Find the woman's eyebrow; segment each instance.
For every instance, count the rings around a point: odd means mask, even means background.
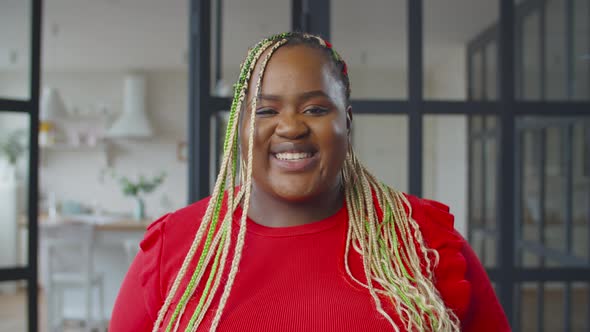
[[[296,95],[296,99],[303,100],[305,100],[310,99],[316,97],[327,97],[328,99],[328,96],[324,91],[320,90],[314,90],[312,91],[304,92],[300,94]],[[259,94],[258,100],[278,101],[282,99],[282,97],[278,95],[261,94],[260,96]]]

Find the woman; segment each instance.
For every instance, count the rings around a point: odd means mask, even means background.
[[[349,143],[352,115],[349,80],[346,65],[328,42],[316,36],[298,33],[284,33],[262,40],[249,51],[236,86],[224,147],[224,158],[212,196],[161,218],[150,226],[120,291],[112,317],[110,331],[422,331],[507,331],[509,327],[484,270],[468,245],[453,229],[453,219],[445,205],[404,194],[380,183],[357,160]],[[239,155],[241,183],[236,180]]]

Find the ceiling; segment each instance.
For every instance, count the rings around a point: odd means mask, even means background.
[[[186,65],[188,37],[188,0],[44,0],[42,50],[43,70],[86,70],[183,69]],[[405,64],[407,49],[407,15],[406,0],[331,0],[332,42],[351,65],[361,64],[374,67],[387,66],[399,62]],[[223,0],[223,64],[236,67],[244,56],[248,47],[262,37],[275,32],[290,30],[290,0]],[[462,46],[469,39],[497,19],[497,1],[485,0],[424,0],[424,32],[426,44],[425,55],[428,59],[437,48]],[[8,70],[23,68],[28,61],[29,9],[25,0],[3,0],[0,4],[0,69]]]

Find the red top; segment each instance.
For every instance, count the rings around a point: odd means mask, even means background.
[[[344,252],[348,219],[347,210],[343,207],[334,215],[323,220],[300,226],[276,228],[265,227],[248,219],[246,238],[239,270],[219,324],[218,331],[331,331],[336,332],[359,331],[392,331],[391,325],[375,310],[375,305],[368,291],[350,280],[344,267]],[[138,255],[127,273],[114,308],[109,331],[151,331],[159,310],[188,250],[208,203],[205,199],[161,218],[149,226]],[[483,268],[468,244],[453,228],[453,217],[446,206],[440,203],[408,196],[416,220],[428,245],[439,252],[440,262],[435,271],[436,280],[435,284],[447,306],[453,309],[460,319],[464,331],[510,331],[509,325]],[[361,257],[351,248],[350,265],[353,275],[361,281],[365,281]],[[199,331],[208,331],[223,288],[223,281]],[[183,331],[199,299],[195,295],[189,302],[180,326]],[[384,301],[384,309],[399,323],[393,309]],[[235,226],[242,212],[239,208],[234,215]],[[232,237],[237,238],[237,227],[233,227]],[[179,293],[170,307],[174,308],[179,299]]]

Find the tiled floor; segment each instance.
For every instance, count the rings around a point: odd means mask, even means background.
[[[19,331],[26,331],[27,327],[26,320],[26,293],[23,291],[19,291],[15,294],[0,294],[0,332]],[[46,313],[40,313],[44,318]]]

